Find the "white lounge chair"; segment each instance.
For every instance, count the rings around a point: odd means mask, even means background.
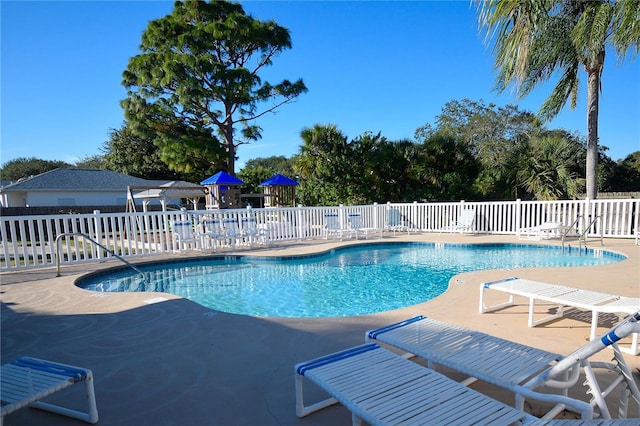
[[[476,209],[470,208],[468,209],[462,209],[462,210],[457,220],[446,228],[445,229],[452,233],[459,232],[473,232],[475,229]]]
[[[359,239],[360,234],[366,238],[364,239],[368,239],[369,233],[374,233],[378,232],[382,233],[380,229],[369,227],[365,227],[360,214],[354,213],[347,216],[350,234],[351,233],[355,235],[356,239]]]
[[[617,313],[632,314],[640,309],[640,298],[629,298],[603,293],[584,290],[571,287],[528,280],[512,277],[501,280],[481,283],[479,309],[480,313],[492,312],[515,305],[514,296],[526,297],[529,301],[528,326],[533,327],[564,317],[565,307],[575,308],[592,312],[591,332],[590,336],[592,341],[596,336],[599,313]],[[558,308],[555,313],[536,320],[534,316],[535,312],[535,305],[537,301],[552,303]],[[509,297],[507,301],[487,306],[485,291],[492,290],[508,293]],[[631,347],[621,346],[620,349],[624,352],[636,355],[640,353],[638,346],[638,334],[633,334],[632,338]]]
[[[521,228],[518,232],[518,238],[521,240],[537,240],[555,238],[561,238],[566,229],[562,222],[545,222],[537,226]]]
[[[67,416],[92,424],[98,422],[98,414],[93,381],[93,372],[88,369],[27,357],[23,357],[2,366],[0,372],[0,397],[2,404],[0,411],[0,425],[2,425],[5,416],[21,408],[28,406]],[[41,401],[45,397],[71,386],[77,383],[84,383],[88,407],[86,412],[83,412]]]
[[[178,245],[178,251],[181,251],[188,247],[195,245],[197,248],[198,239],[195,232],[192,224],[190,220],[186,220],[182,221],[172,221],[172,230],[174,241],[176,241]]]
[[[387,209],[387,218],[386,223],[384,229],[390,231],[394,233],[400,231],[400,232],[405,231],[410,235],[410,228],[404,219],[403,219],[399,210],[394,208]]]
[[[528,424],[538,420],[532,416],[464,386],[436,372],[405,359],[375,344],[370,343],[295,365],[296,412],[299,418],[339,402],[352,412],[352,425],[361,425],[361,419],[372,425],[418,425],[453,424],[465,425],[474,424],[492,424],[507,425],[522,422]],[[311,381],[328,393],[331,397],[307,406],[304,401],[304,379]]]
[[[590,419],[594,413],[594,406],[598,408],[598,415],[603,418],[612,418],[604,398],[618,385],[622,386],[619,417],[626,417],[630,392],[635,403],[640,405],[640,392],[615,341],[640,330],[640,313],[636,313],[612,329],[599,340],[592,341],[567,357],[534,348],[514,342],[420,316],[381,328],[366,332],[366,340],[383,343],[425,359],[429,367],[440,365],[470,376],[462,383],[469,384],[477,379],[513,392],[515,396],[515,408],[523,410],[525,398],[555,404],[544,418],[552,418],[566,408],[579,413],[583,419]],[[579,377],[581,366],[586,376],[585,385],[593,398],[590,403],[568,397],[568,389],[575,385]],[[588,358],[610,344],[614,353],[614,363],[590,362]],[[596,379],[594,368],[602,369],[617,374],[610,386],[603,390]],[[561,390],[561,394],[540,392],[535,390],[547,386]]]
[[[338,238],[342,241],[342,236],[345,231],[341,226],[338,214],[336,213],[329,213],[324,215],[324,222],[323,235],[325,240],[332,236]]]

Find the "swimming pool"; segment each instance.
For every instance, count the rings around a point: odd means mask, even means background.
[[[564,255],[558,246],[517,244],[371,243],[334,249],[328,252],[311,255],[283,257],[217,256],[142,265],[137,267],[146,274],[147,280],[128,267],[85,276],[76,282],[79,287],[98,292],[164,292],[183,297],[215,310],[231,313],[260,316],[289,317],[327,317],[359,315],[387,311],[420,303],[438,296],[445,291],[452,276],[464,272],[487,269],[506,269],[526,267],[564,267],[606,264],[623,260],[626,256],[600,250],[568,250]]]

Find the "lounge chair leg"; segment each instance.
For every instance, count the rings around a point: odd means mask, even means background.
[[[355,426],[361,426],[363,420],[354,414],[352,414],[352,425]]]
[[[491,312],[507,307],[514,306],[514,295],[509,295],[508,301],[490,306],[486,306],[484,300],[484,295],[485,290],[489,288],[485,283],[480,283],[480,290],[479,313],[486,313]]]
[[[539,325],[544,324],[553,320],[561,318],[564,316],[564,306],[559,305],[556,314],[549,315],[545,317],[538,320],[534,320],[535,302],[535,298],[531,297],[529,305],[529,312],[528,327],[535,327]]]
[[[88,412],[82,412],[52,404],[40,401],[36,401],[30,405],[31,407],[81,420],[88,423],[94,424],[98,422],[98,414],[92,373],[88,373],[85,382],[85,388],[88,407]]]
[[[303,387],[304,383],[303,384],[304,377],[296,372],[295,375],[296,409],[296,413],[297,417],[303,417],[314,412],[335,404],[338,402],[335,398],[329,398],[318,402],[308,406],[304,405]]]
[[[593,310],[592,313],[592,320],[590,332],[590,340],[594,340],[596,336],[597,328],[598,324],[599,314],[597,310]]]

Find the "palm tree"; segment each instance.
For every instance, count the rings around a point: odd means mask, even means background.
[[[640,46],[640,0],[624,0],[614,1],[598,0],[588,1],[556,0],[486,0],[479,3],[479,23],[486,31],[486,42],[494,40],[495,64],[499,71],[496,87],[500,92],[513,84],[519,97],[523,97],[530,93],[538,83],[548,80],[556,72],[560,77],[551,94],[540,108],[538,114],[541,121],[547,121],[556,116],[570,99],[570,108],[575,108],[580,80],[579,73],[581,64],[587,75],[587,142],[586,175],[587,198],[597,198],[598,127],[599,97],[606,45],[614,45],[620,60],[626,56],[629,49],[633,48],[633,60],[637,56]]]
[[[517,175],[518,184],[539,200],[552,200],[564,198],[576,198],[584,189],[584,179],[578,178],[579,165],[576,163],[581,155],[577,152],[580,146],[568,139],[556,136],[537,136],[530,139],[528,151],[518,168]]]
[[[301,183],[298,194],[300,202],[305,205],[329,205],[349,202],[348,190],[349,190],[351,149],[346,136],[334,125],[323,125],[317,124],[310,128],[306,128],[301,131],[301,137],[304,143],[300,148],[300,152],[294,159],[293,169],[300,178]]]

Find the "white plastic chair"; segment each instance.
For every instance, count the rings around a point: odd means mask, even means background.
[[[566,229],[562,222],[545,222],[536,226],[521,228],[518,232],[518,238],[521,240],[534,240],[538,241],[542,239],[558,238],[561,237]]]
[[[617,406],[619,417],[626,417],[630,400],[640,406],[640,391],[616,341],[640,331],[640,313],[637,312],[599,338],[590,342],[566,357],[479,332],[420,316],[367,332],[365,340],[381,342],[424,359],[429,367],[440,365],[469,376],[463,383],[468,384],[477,379],[515,393],[515,408],[523,411],[525,398],[555,404],[543,418],[551,419],[566,408],[579,413],[583,419],[590,419],[595,413],[605,419],[611,418],[611,413],[604,398],[620,385],[620,400]],[[580,377],[581,366],[586,378],[583,385],[588,388],[587,393],[593,395],[590,402],[568,397],[568,389],[576,385]],[[609,346],[613,351],[613,363],[590,362],[588,358]],[[616,377],[602,390],[593,369],[604,369],[606,375],[613,373]],[[562,394],[541,392],[543,386],[560,389]]]
[[[187,247],[187,245],[195,244],[197,248],[198,239],[194,231],[193,226],[190,220],[186,220],[182,221],[176,221],[172,222],[172,231],[174,240],[178,243],[178,251],[181,251]]]
[[[98,422],[98,414],[93,381],[93,373],[89,369],[28,357],[23,357],[2,366],[0,372],[0,397],[2,404],[0,411],[0,426],[2,425],[5,416],[21,408],[28,406],[81,420],[93,424]],[[81,411],[41,401],[45,397],[71,386],[77,383],[84,383],[87,403],[87,411]]]
[[[391,231],[395,234],[395,232],[400,231],[407,231],[408,234],[410,234],[410,229],[405,220],[403,219],[399,210],[394,208],[387,209],[387,220],[384,229]]]
[[[476,210],[472,208],[467,209],[463,209],[460,214],[457,220],[452,224],[446,228],[450,233],[463,232],[473,232],[474,230],[476,215]]]
[[[382,230],[380,230],[375,228],[365,227],[360,214],[358,213],[352,213],[354,214],[349,214],[347,218],[350,232],[355,235],[356,239],[359,239],[359,235],[363,235],[367,240],[370,232],[374,233]]]
[[[362,420],[372,425],[399,425],[468,424],[505,425],[522,423],[527,424],[534,422],[537,418],[462,385],[436,372],[404,358],[375,344],[369,343],[295,365],[296,414],[299,418],[339,402],[352,413],[352,425],[360,425]],[[307,405],[304,400],[304,383],[310,380],[332,397]]]
[[[224,229],[226,240],[226,244],[228,244],[231,248],[235,248],[238,238],[239,240],[242,236],[238,223],[237,219],[223,219],[222,223]]]
[[[201,242],[203,248],[212,248],[214,252],[217,251],[218,242],[224,243],[226,236],[220,220],[212,218],[205,218],[200,222],[199,231],[199,235],[202,241]]]
[[[338,214],[336,213],[328,213],[324,215],[324,230],[323,228],[324,239],[327,239],[331,236],[338,237],[342,242],[342,235],[345,230],[341,227]]]
[[[265,234],[258,229],[256,220],[252,217],[242,217],[241,220],[241,234],[247,241],[249,246],[252,247],[255,241],[260,240],[262,244],[266,243],[266,238]]]
[[[514,296],[520,296],[528,299],[529,308],[528,319],[528,326],[533,327],[544,324],[550,321],[562,318],[566,307],[589,311],[592,313],[590,339],[594,340],[596,335],[599,313],[616,313],[633,314],[640,309],[640,298],[623,297],[606,293],[590,291],[566,286],[523,279],[516,277],[512,277],[500,280],[481,283],[480,288],[479,313],[485,313],[507,308],[514,305]],[[535,307],[537,301],[552,303],[558,307],[554,313],[538,319],[534,319]],[[491,305],[486,302],[486,293],[490,290],[499,291],[509,295],[508,300]],[[638,333],[632,336],[631,346],[620,346],[620,350],[635,355],[640,354],[638,342]]]

